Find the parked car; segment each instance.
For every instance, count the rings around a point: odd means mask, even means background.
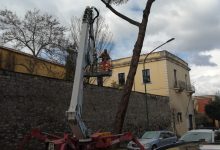
[[[196,141],[198,142],[185,142],[177,143],[179,142],[172,144],[168,145],[157,148],[156,150],[200,150],[199,148],[201,143],[204,143],[200,141]]]
[[[148,131],[143,134],[143,136],[139,139],[138,139],[140,143],[144,146],[145,149],[150,150],[156,149],[158,147],[174,143],[177,141],[177,137],[176,136],[173,132],[167,131]],[[127,148],[128,149],[133,150],[137,150],[139,149],[137,145],[133,142],[132,141],[128,143]]]
[[[200,150],[220,150],[220,145],[218,144],[219,145],[215,144],[211,144],[207,145],[209,144],[203,144],[205,145],[200,145]]]
[[[220,130],[204,129],[195,129],[197,130],[193,130],[189,131],[182,136],[179,140],[179,142],[189,142],[205,140],[206,142],[211,143],[220,142]]]
[[[196,141],[192,142],[187,142],[177,143],[165,146],[160,147],[155,150],[220,150],[220,144],[216,144],[210,143],[212,144],[207,144],[206,142],[202,141]]]

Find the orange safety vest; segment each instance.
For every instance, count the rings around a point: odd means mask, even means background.
[[[101,64],[103,72],[104,71],[108,71],[109,70],[111,65],[110,66],[110,61],[102,61]]]

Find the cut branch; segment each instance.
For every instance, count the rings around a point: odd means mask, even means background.
[[[117,11],[108,3],[103,0],[101,0],[106,6],[108,9],[109,9],[115,14],[119,17],[134,25],[138,27],[140,26],[140,23],[134,20],[133,20],[130,18],[122,14]]]

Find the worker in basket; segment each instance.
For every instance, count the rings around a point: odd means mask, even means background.
[[[107,49],[104,49],[104,50],[99,57],[100,58],[102,59],[101,66],[103,71],[109,71],[110,69],[110,57],[107,51]]]

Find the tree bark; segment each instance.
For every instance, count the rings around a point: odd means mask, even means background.
[[[117,110],[114,126],[114,132],[117,133],[121,133],[122,131],[126,113],[128,105],[131,92],[138,64],[140,56],[141,51],[142,49],[145,36],[146,29],[147,27],[148,19],[150,12],[151,7],[153,3],[156,0],[148,0],[146,4],[146,6],[143,12],[143,16],[141,24],[139,26],[139,30],[137,40],[134,46],[132,58],[131,60],[129,72],[127,78],[126,83],[124,88],[122,97],[118,107],[118,112]]]

